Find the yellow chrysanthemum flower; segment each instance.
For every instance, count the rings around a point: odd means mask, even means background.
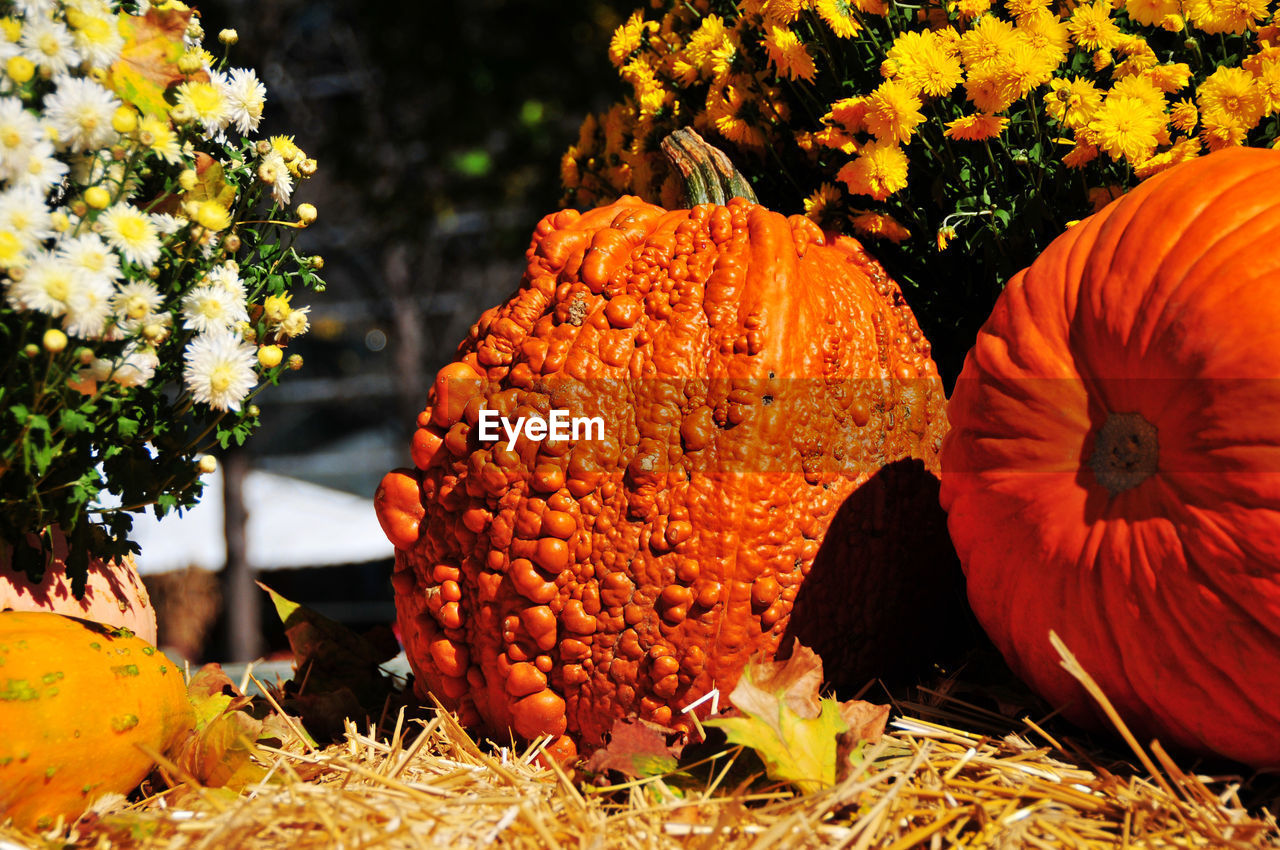
[[[1131,97],[1156,110],[1163,111],[1166,105],[1163,92],[1146,77],[1130,76],[1116,81],[1107,97]]]
[[[841,151],[846,154],[853,154],[857,149],[857,141],[848,133],[837,126],[826,126],[812,135],[814,142],[828,148]]]
[[[1071,18],[1067,25],[1071,40],[1081,48],[1092,50],[1108,49],[1116,45],[1121,34],[1120,29],[1111,17],[1111,6],[1108,0],[1097,0],[1091,4],[1078,6],[1073,10]]]
[[[755,111],[754,99],[742,83],[726,84],[712,86],[707,95],[706,116],[720,135],[736,144],[753,148],[763,148],[766,140],[761,128],[757,126],[751,113]]]
[[[860,235],[875,238],[883,238],[897,244],[911,237],[910,231],[891,215],[869,211],[864,211],[851,218],[849,222],[853,230]]]
[[[908,161],[906,154],[894,142],[876,141],[866,145],[856,159],[842,167],[837,176],[838,180],[845,183],[851,193],[871,196],[880,202],[906,186]]]
[[[830,121],[837,124],[849,133],[860,133],[866,130],[865,120],[867,108],[866,97],[858,96],[841,99],[833,103],[830,110],[823,118],[824,122]]]
[[[1239,34],[1256,27],[1256,24],[1267,16],[1268,0],[1185,0],[1184,5],[1187,17],[1194,26],[1209,34]]]
[[[807,0],[764,0],[760,5],[760,11],[767,25],[783,26],[793,23],[799,16],[804,7],[808,5]]]
[[[922,103],[907,85],[896,80],[889,80],[880,84],[865,100],[865,124],[867,129],[877,140],[904,143],[910,138],[915,127],[924,121],[924,115],[919,111]]]
[[[1026,19],[1041,12],[1048,11],[1045,0],[1005,0],[1004,6],[1008,13],[1020,24]]]
[[[804,215],[818,224],[823,225],[829,222],[833,214],[833,209],[840,201],[841,193],[837,186],[824,182],[804,201]]]
[[[1124,9],[1132,21],[1149,26],[1161,26],[1166,16],[1177,15],[1179,11],[1179,0],[1125,0]]]
[[[1008,49],[1015,42],[1015,30],[1013,25],[992,15],[988,15],[982,18],[960,37],[959,52],[965,68],[971,71],[994,59]]]
[[[981,112],[992,114],[1007,109],[1019,96],[1018,89],[1008,83],[1008,79],[1001,68],[988,64],[971,72],[963,84],[967,98]]]
[[[894,64],[897,78],[915,92],[931,97],[939,97],[947,94],[961,83],[963,76],[959,59],[950,51],[930,32],[924,33],[909,31],[900,34],[888,52],[888,60]]]
[[[1269,59],[1262,62],[1254,73],[1257,81],[1257,88],[1263,93],[1266,113],[1270,114],[1280,111],[1280,59]]]
[[[1177,130],[1184,133],[1189,133],[1193,131],[1199,120],[1199,113],[1195,104],[1188,99],[1182,99],[1174,103],[1170,111],[1170,123]]]
[[[1013,44],[1006,54],[994,64],[1002,76],[1002,82],[1013,94],[1014,99],[1020,98],[1051,79],[1058,64],[1057,58],[1051,53],[1035,47],[1024,41],[1019,40]]]
[[[989,11],[991,7],[991,0],[952,0],[947,4],[948,11],[956,13],[962,22],[975,19]]]
[[[1118,53],[1125,58],[1117,66],[1113,74],[1117,77],[1139,74],[1157,65],[1158,59],[1154,51],[1144,39],[1138,36],[1122,33],[1115,48]]]
[[[1224,122],[1242,127],[1247,131],[1258,124],[1266,108],[1266,98],[1255,77],[1242,68],[1225,67],[1220,67],[1199,86],[1197,93],[1197,101],[1202,114],[1220,113]]]
[[[1179,91],[1186,87],[1191,78],[1191,71],[1190,66],[1184,63],[1173,63],[1171,64],[1159,65],[1144,72],[1143,77],[1148,80],[1161,91],[1167,94]]]
[[[721,77],[728,73],[729,68],[738,50],[737,36],[719,15],[707,15],[689,39],[684,52],[687,60],[703,77]]]
[[[1198,138],[1181,139],[1166,151],[1155,154],[1142,162],[1134,165],[1134,172],[1140,179],[1144,179],[1177,164],[1198,156],[1201,149],[1201,144]]]
[[[1228,147],[1244,145],[1249,128],[1240,121],[1238,116],[1215,109],[1201,109],[1201,138],[1208,149],[1213,151]]]
[[[1010,119],[986,114],[974,114],[965,116],[947,123],[944,135],[950,138],[958,140],[980,141],[998,137],[1004,130]]]
[[[1062,162],[1069,167],[1079,169],[1096,159],[1099,154],[1099,149],[1094,144],[1081,140],[1077,140],[1073,148],[1062,158]]]
[[[643,19],[643,13],[639,10],[635,10],[625,23],[617,28],[612,36],[608,50],[609,59],[615,67],[621,68],[640,47],[647,27]]]
[[[1066,24],[1055,14],[1042,7],[1029,14],[1022,17],[1014,30],[1017,38],[1043,54],[1046,61],[1056,67],[1066,59],[1070,45],[1069,33]]]
[[[853,5],[845,0],[815,0],[814,9],[835,35],[840,38],[850,38],[854,36],[861,30],[861,26],[853,13]]]
[[[812,81],[816,75],[815,63],[797,34],[789,28],[766,24],[766,34],[762,41],[770,60],[775,67],[779,76],[794,80],[799,79]]]
[[[1096,139],[1097,146],[1106,152],[1114,159],[1137,163],[1151,156],[1157,145],[1157,135],[1167,122],[1164,114],[1139,98],[1122,96],[1108,96],[1089,124],[1089,129]]]

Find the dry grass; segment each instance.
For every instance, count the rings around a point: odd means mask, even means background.
[[[1027,720],[1020,733],[978,733],[954,726],[987,726],[982,711],[954,698],[933,706],[908,706],[878,743],[866,750],[852,774],[830,789],[807,796],[742,781],[751,760],[732,748],[698,764],[686,764],[680,774],[601,788],[540,764],[537,745],[521,751],[476,743],[448,712],[436,711],[425,720],[406,721],[403,712],[382,733],[347,722],[345,741],[317,750],[296,739],[261,751],[268,778],[238,793],[178,786],[127,807],[123,799],[105,802],[79,822],[41,838],[0,828],[0,850],[12,847],[153,848],[554,848],[640,850],[663,848],[1090,848],[1280,848],[1280,829],[1267,810],[1242,803],[1240,779],[1200,777],[1180,770],[1158,745],[1143,747],[1114,719],[1130,747],[1131,770],[1111,752],[1083,750]],[[1064,662],[1107,709],[1106,699],[1063,647]]]
[[[681,790],[667,777],[603,789],[589,788],[537,763],[538,746],[522,752],[483,749],[446,713],[424,723],[398,723],[386,736],[365,735],[349,723],[345,741],[310,753],[300,741],[262,754],[271,767],[269,779],[238,794],[182,788],[84,819],[47,845],[112,848],[435,848],[734,848],[803,847],[876,848],[1248,847],[1280,847],[1280,834],[1271,816],[1247,813],[1234,787],[1182,773],[1156,749],[1157,772],[1148,776],[1124,776],[1074,765],[1060,758],[1061,745],[1049,738],[1039,747],[1021,736],[989,737],[914,718],[899,718],[853,773],[834,788],[815,794],[730,792],[723,784],[734,760],[730,752],[697,791]],[[0,839],[31,847],[33,836],[0,831]]]

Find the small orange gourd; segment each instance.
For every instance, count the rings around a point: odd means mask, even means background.
[[[0,624],[0,821],[10,817],[20,828],[46,828],[60,816],[72,820],[103,793],[127,793],[137,786],[155,765],[148,752],[163,752],[184,738],[195,725],[182,671],[157,649],[129,632],[90,621],[47,612],[2,612]]]

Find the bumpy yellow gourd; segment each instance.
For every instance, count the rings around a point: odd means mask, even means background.
[[[98,797],[108,792],[127,793],[136,787],[155,765],[148,752],[164,752],[192,731],[194,720],[182,671],[159,650],[126,630],[53,613],[0,611],[0,822],[9,817],[21,828],[43,828],[53,824],[59,815],[73,819]]]

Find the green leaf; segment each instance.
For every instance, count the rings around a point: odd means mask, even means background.
[[[93,431],[92,421],[80,411],[69,409],[63,409],[59,414],[59,426],[66,434],[73,434],[85,431]]]
[[[140,425],[139,421],[131,418],[122,416],[115,420],[115,425],[117,433],[124,438],[130,438],[136,435]]]
[[[765,765],[768,776],[774,780],[791,784],[802,792],[816,791],[834,784],[836,777],[837,738],[847,727],[834,700],[824,699],[821,703],[821,712],[817,718],[804,718],[782,705],[776,717],[770,718],[750,716],[708,720],[705,725],[723,728],[730,743],[742,744],[754,750]]]

